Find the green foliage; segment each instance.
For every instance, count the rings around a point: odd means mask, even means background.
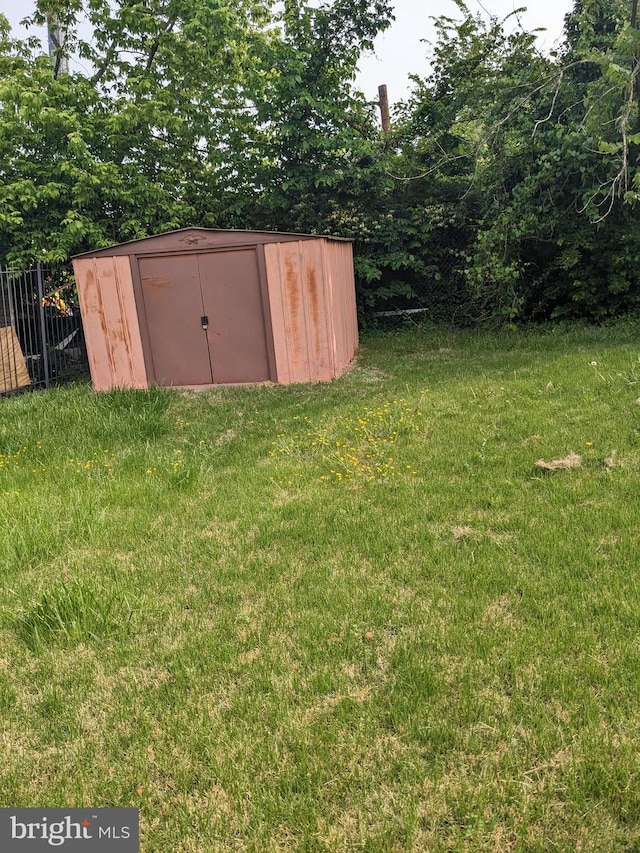
[[[202,221],[211,210],[221,217],[242,160],[241,137],[249,125],[234,118],[248,109],[250,87],[259,79],[250,61],[258,42],[269,40],[268,0],[248,0],[236,3],[171,1],[134,4],[122,1],[115,5],[104,2],[40,3],[29,22],[43,24],[50,13],[68,28],[64,51],[78,54],[87,73],[56,74],[36,42],[15,42],[4,29],[0,54],[0,197],[3,212],[0,233],[0,255],[11,262],[28,265],[38,258],[54,265],[78,251]],[[84,15],[91,22],[93,37],[90,43],[78,37],[78,23]]]
[[[341,0],[322,4],[293,0],[274,6],[270,0],[150,0],[144,4],[125,0],[40,0],[29,22],[40,25],[52,14],[68,32],[59,53],[80,56],[84,73],[61,74],[34,40],[14,41],[3,18],[0,24],[0,258],[26,267],[37,260],[60,266],[75,252],[188,225],[278,229],[352,237],[362,319],[379,310],[423,307],[435,318],[463,323],[582,318],[598,321],[640,308],[640,235],[634,221],[640,194],[640,36],[630,0],[577,0],[566,22],[564,45],[552,56],[538,54],[534,36],[509,22],[472,15],[461,1],[457,18],[438,18],[430,75],[415,79],[411,97],[396,109],[392,131],[382,134],[376,129],[375,108],[353,85],[359,59],[393,18],[391,0]],[[86,18],[92,27],[93,39],[84,41],[79,23]]]
[[[352,85],[362,51],[372,49],[374,36],[389,25],[392,5],[386,0],[342,0],[316,8],[301,0],[288,0],[280,17],[281,38],[270,42],[263,60],[265,67],[271,69],[256,107],[259,130],[259,145],[262,156],[256,180],[263,189],[255,214],[257,222],[271,228],[328,233],[359,239],[370,228],[363,201],[377,194],[380,170],[376,163],[373,108]]]
[[[388,146],[389,170],[397,180],[387,200],[394,233],[395,256],[417,254],[417,265],[404,264],[402,278],[436,314],[452,302],[451,318],[464,322],[582,317],[596,320],[638,309],[640,302],[640,235],[634,221],[639,182],[638,56],[640,52],[640,32],[629,24],[630,3],[594,3],[577,3],[567,22],[565,46],[561,56],[545,57],[538,54],[533,36],[518,29],[508,33],[504,22],[475,17],[459,2],[462,19],[439,18],[432,73],[424,80],[418,80]],[[435,266],[446,285],[438,295],[423,283],[430,280],[427,262]],[[379,265],[377,280],[380,295],[397,276]],[[429,215],[436,203],[441,213],[435,220]],[[387,251],[385,261],[393,268],[392,255]]]
[[[61,52],[81,57],[84,73],[63,74],[54,69],[36,41],[15,42],[4,27],[0,47],[0,258],[29,266],[36,258],[56,265],[79,251],[191,224],[292,229],[357,236],[363,229],[361,201],[373,180],[373,109],[353,87],[359,57],[392,18],[388,0],[345,0],[321,6],[291,0],[278,12],[269,0],[241,0],[232,4],[216,0],[151,0],[148,4],[99,0],[42,0],[27,23],[42,24],[53,14],[68,33]],[[79,24],[83,18],[91,24],[92,38],[84,41]]]
[[[132,612],[125,596],[74,579],[69,583],[63,582],[41,595],[38,601],[30,605],[16,620],[16,626],[19,634],[28,647],[40,653],[47,645],[57,644],[69,647],[84,642],[102,643],[130,619]]]

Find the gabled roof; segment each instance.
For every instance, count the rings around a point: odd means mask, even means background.
[[[142,238],[75,255],[74,258],[106,257],[121,255],[131,255],[152,253],[158,251],[193,251],[199,249],[216,248],[318,239],[325,239],[334,241],[353,242],[349,238],[263,230],[223,229],[189,227]]]

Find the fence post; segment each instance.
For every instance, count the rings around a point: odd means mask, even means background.
[[[50,384],[49,361],[49,345],[46,327],[44,301],[44,292],[42,266],[39,261],[37,264],[37,283],[40,323],[41,329],[42,351],[44,374],[44,380],[45,388],[49,388]]]

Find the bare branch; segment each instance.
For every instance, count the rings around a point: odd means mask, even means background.
[[[421,179],[436,171],[445,164],[453,162],[460,159],[468,159],[469,155],[464,154],[451,157],[443,157],[433,165],[433,166],[417,175],[409,176],[398,176],[385,169],[385,174],[395,180],[408,182]]]
[[[564,74],[564,69],[560,69],[557,79],[556,85],[551,105],[547,116],[542,119],[536,120],[532,133],[532,137],[535,136],[537,130],[540,125],[545,123],[551,119],[553,115]]]
[[[96,72],[91,79],[91,83],[94,85],[100,81],[119,52],[116,48],[118,41],[118,37],[115,36],[107,50]]]
[[[161,36],[155,39],[149,54],[145,69],[148,72],[151,68],[160,45],[160,40]],[[177,21],[177,16],[175,16],[168,20],[162,32],[162,35],[169,33],[173,28]]]
[[[92,85],[98,83],[104,76],[119,52],[117,47],[122,31],[114,36],[99,65],[96,72],[91,79]],[[171,31],[177,22],[177,15],[167,21],[160,35],[154,41],[148,54],[135,51],[126,51],[130,54],[135,54],[141,57],[146,57],[145,71],[149,71],[152,66],[159,48],[161,36]]]
[[[616,199],[622,193],[628,192],[629,186],[629,123],[632,111],[636,100],[635,96],[640,67],[636,65],[628,83],[628,94],[623,112],[617,120],[622,139],[621,144],[621,155],[620,166],[616,174],[606,182],[600,184],[578,212],[584,212],[593,204],[600,208],[607,203],[606,211],[593,221],[597,224],[601,222],[610,214]],[[605,191],[600,201],[595,200]]]

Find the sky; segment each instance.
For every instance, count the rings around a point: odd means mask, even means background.
[[[365,56],[360,63],[360,71],[356,83],[368,99],[377,100],[378,85],[387,84],[390,103],[407,98],[411,87],[409,75],[426,76],[429,70],[429,45],[424,42],[434,38],[432,18],[442,15],[458,18],[459,12],[453,0],[395,0],[396,19],[390,29],[378,38],[374,55]],[[549,51],[561,35],[565,15],[573,6],[573,0],[465,0],[471,12],[490,13],[501,19],[518,8],[528,5],[529,9],[519,16],[526,30],[545,28],[546,32],[539,35],[540,49]],[[33,9],[33,0],[0,0],[0,10],[14,27]],[[44,33],[38,32],[45,42]]]
[[[406,98],[411,88],[410,75],[426,76],[429,70],[430,45],[424,42],[434,38],[435,32],[431,19],[443,15],[459,19],[460,14],[455,3],[450,0],[395,0],[395,21],[390,29],[379,36],[376,45],[375,55],[363,58],[360,63],[360,74],[357,81],[367,97],[376,100],[378,84],[386,84],[390,103]],[[488,13],[502,19],[515,10],[527,6],[531,7],[518,16],[525,30],[531,31],[543,28],[547,31],[538,36],[539,48],[547,53],[562,36],[564,17],[573,7],[573,0],[481,0],[465,0],[469,10],[487,17]]]

